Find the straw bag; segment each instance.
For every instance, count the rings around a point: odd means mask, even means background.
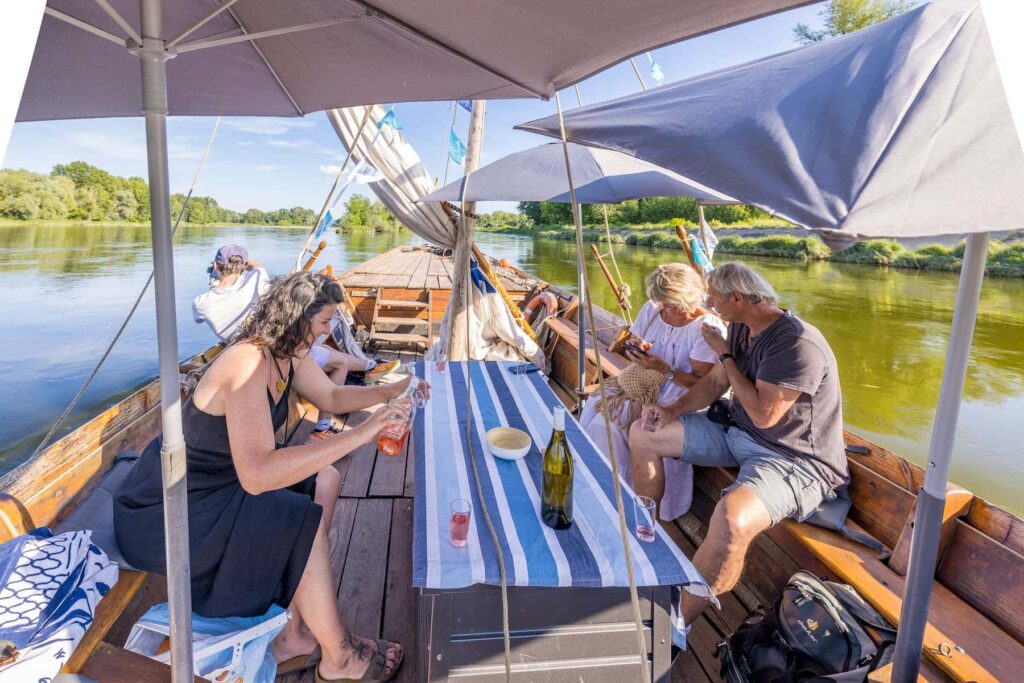
[[[618,376],[605,382],[605,401],[601,402],[601,397],[597,395],[596,410],[601,411],[603,403],[607,405],[609,415],[621,428],[626,429],[639,417],[644,404],[657,402],[664,377],[663,373],[632,363],[622,370]]]

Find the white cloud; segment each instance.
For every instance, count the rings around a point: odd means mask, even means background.
[[[341,169],[341,165],[320,165],[319,168],[320,172],[326,175],[335,176],[339,173]]]
[[[276,170],[278,166],[271,164],[258,164],[251,167],[255,170],[259,172],[270,172]]]
[[[72,147],[79,151],[102,155],[110,159],[146,162],[147,154],[145,139],[140,136],[112,135],[108,133],[89,131],[70,131],[65,136]],[[171,159],[180,160],[199,159],[203,147],[186,142],[187,138],[176,136],[168,142],[168,154]]]
[[[292,118],[261,118],[257,117],[251,118],[231,118],[224,121],[225,125],[240,131],[253,134],[273,136],[284,135],[295,129],[308,129],[316,126],[316,122],[310,119]]]
[[[255,147],[256,143],[252,141],[248,140],[237,141],[236,144],[237,146],[248,147]]]
[[[268,146],[290,149],[309,149],[315,144],[310,140],[299,140],[277,139],[273,139],[267,142]]]

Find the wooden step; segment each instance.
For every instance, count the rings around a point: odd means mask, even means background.
[[[429,304],[427,302],[398,300],[392,300],[378,299],[376,304],[380,307],[401,308],[416,309],[420,310],[428,308]]]
[[[378,342],[405,343],[415,343],[430,344],[429,338],[425,335],[402,333],[392,333],[376,332],[371,335],[371,341]]]
[[[374,325],[379,324],[414,325],[412,326],[426,326],[430,324],[430,321],[423,319],[403,317],[394,317],[378,316],[373,321]]]

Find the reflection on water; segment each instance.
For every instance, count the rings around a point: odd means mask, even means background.
[[[0,358],[0,473],[23,459],[72,398],[109,341],[150,271],[149,228],[17,228],[0,228],[0,307],[6,319],[0,335],[4,352]],[[823,330],[839,359],[847,426],[917,463],[925,461],[957,286],[956,275],[834,264],[752,259],[748,261],[776,286],[783,304]],[[1024,466],[1015,455],[1024,439],[1024,301],[1024,280],[990,279],[985,282],[956,444],[952,478],[978,494],[1019,513],[1024,511],[1015,494]],[[206,268],[218,245],[239,242],[273,274],[288,270],[305,235],[301,230],[242,227],[238,228],[184,228],[176,239],[175,255],[180,351],[183,358],[206,348],[214,341],[207,327],[191,322],[190,299],[206,288]],[[69,423],[77,425],[157,373],[154,313],[150,294]],[[570,242],[479,234],[480,248],[571,290],[575,285],[575,246]],[[410,239],[409,233],[361,233],[329,236],[325,260],[338,272]],[[632,288],[635,309],[643,302],[643,277],[658,264],[679,259],[680,251],[616,246],[620,270]],[[595,263],[588,264],[596,303],[613,310],[615,301]]]

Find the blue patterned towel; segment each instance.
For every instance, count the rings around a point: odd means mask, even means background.
[[[0,669],[0,679],[30,682],[48,681],[59,672],[92,622],[94,610],[101,599],[118,580],[118,567],[91,540],[91,532],[86,530],[70,532],[54,536],[48,528],[40,528],[0,545],[0,638],[14,642],[20,654],[14,662]]]

